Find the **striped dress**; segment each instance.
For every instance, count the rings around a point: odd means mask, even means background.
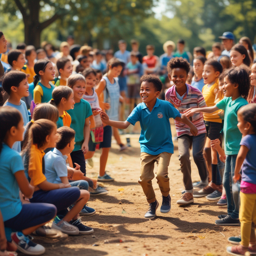
[[[205,107],[207,106],[205,102],[204,98],[202,94],[198,89],[186,84],[188,88],[188,93],[184,96],[183,100],[180,100],[176,95],[175,85],[168,89],[165,96],[166,96],[166,100],[173,104],[179,111],[181,114],[186,110],[190,108],[198,108]],[[206,130],[202,113],[195,113],[190,119],[194,125],[195,125],[198,130],[198,135],[205,133],[206,133]],[[190,128],[186,125],[183,123],[179,122],[175,120],[175,124],[178,138],[179,136],[186,135],[193,136],[190,132]]]

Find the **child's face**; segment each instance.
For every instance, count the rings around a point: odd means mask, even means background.
[[[221,50],[215,47],[212,47],[212,51],[215,57],[216,56],[217,57],[221,55]]]
[[[35,50],[32,50],[30,55],[26,57],[28,58],[26,59],[32,60],[30,61],[34,61],[36,59],[37,55]]]
[[[74,93],[72,92],[67,101],[65,105],[66,105],[66,109],[64,110],[69,110],[74,108],[75,101],[74,100]]]
[[[64,46],[64,48],[63,46],[61,51],[64,53],[62,54],[66,56],[69,55],[69,47],[68,46]]]
[[[250,77],[251,84],[252,86],[256,86],[256,64],[253,64],[251,68],[251,72]]]
[[[204,80],[204,84],[210,84],[214,82],[218,78],[220,73],[218,71],[216,72],[212,65],[204,65],[203,73],[202,75]]]
[[[39,72],[40,76],[41,76],[45,77],[43,78],[49,81],[53,80],[55,76],[55,69],[52,63],[53,62],[49,62],[46,66],[44,71],[41,71]]]
[[[45,52],[43,51],[37,54],[37,58],[38,60],[43,59],[45,59],[47,57]]]
[[[7,41],[4,35],[2,35],[2,37],[0,39],[0,54],[5,53],[7,50]]]
[[[238,115],[237,116],[238,122],[237,126],[242,135],[244,136],[248,134],[250,126],[248,122],[245,121],[242,115],[241,111],[238,111]]]
[[[118,66],[116,67],[112,67],[114,68],[110,67],[111,73],[113,76],[114,77],[118,77],[120,74],[123,68],[122,66]]]
[[[154,49],[152,48],[150,48],[146,50],[147,52],[148,57],[149,56],[153,56],[154,52]]]
[[[96,76],[94,74],[90,73],[85,79],[86,79],[86,88],[89,87],[89,88],[93,88],[95,86],[96,82]]]
[[[97,73],[96,78],[96,85],[99,83],[102,78],[102,73]]]
[[[74,150],[75,144],[75,138],[74,138],[70,141],[69,146],[69,154]]]
[[[22,68],[25,64],[26,61],[25,56],[22,52],[22,55],[21,53],[16,61],[13,61],[13,66],[14,68],[19,70],[22,69]]]
[[[73,71],[73,67],[70,61],[69,61],[65,64],[64,68],[59,70],[61,77],[66,78],[67,78],[71,75]]]
[[[89,62],[89,64],[92,64],[93,60],[93,57],[92,56],[88,56],[87,59]]]
[[[82,59],[80,63],[83,67],[85,69],[89,67],[90,67],[90,62],[88,58],[86,59]]]
[[[95,59],[97,62],[101,62],[102,58],[102,55],[100,53],[99,55],[95,55]]]
[[[136,64],[138,60],[139,59],[135,56],[131,56],[131,62],[134,64]]]
[[[56,144],[60,138],[60,136],[57,132],[57,129],[56,124],[55,126],[50,134],[46,136],[46,142],[44,146],[46,147],[44,148],[52,148],[56,147]]]
[[[73,87],[74,97],[75,102],[80,101],[85,93],[86,89],[86,86],[84,81],[80,80],[79,79]]]
[[[224,79],[224,87],[223,92],[225,97],[230,97],[232,96],[234,91],[237,87],[237,85],[236,84],[232,84],[227,76]]]
[[[24,128],[24,122],[22,116],[21,119],[17,126],[18,127],[12,127],[10,131],[15,141],[23,141]]]
[[[223,80],[219,80],[219,92],[220,90],[223,94],[224,92],[224,78]]]
[[[195,59],[193,63],[194,63],[194,71],[196,75],[198,75],[202,76],[204,65],[201,61],[202,60],[196,59]]]
[[[11,89],[13,92],[17,93],[17,96],[18,94],[20,98],[24,97],[28,97],[29,95],[29,87],[28,82],[26,77],[25,79],[20,82],[18,87],[12,86]]]
[[[230,59],[233,66],[237,67],[241,65],[242,63],[243,65],[243,61],[245,57],[245,55],[243,55],[237,51],[233,50],[232,50],[230,54]]]
[[[179,89],[184,88],[188,75],[185,69],[179,68],[175,68],[171,70],[171,75],[172,76],[168,75],[170,80],[174,83],[176,88]]]
[[[143,82],[142,83],[140,89],[140,95],[143,103],[144,102],[146,104],[154,100],[159,96],[160,92],[156,90],[153,83],[150,83],[145,81]]]

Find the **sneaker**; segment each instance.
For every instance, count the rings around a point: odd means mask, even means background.
[[[108,191],[104,188],[98,185],[96,189],[94,189],[90,187],[89,186],[89,190],[90,194],[95,196],[96,195],[101,195],[108,194]]]
[[[95,209],[92,208],[85,205],[83,209],[81,210],[80,215],[83,216],[91,216],[95,214],[96,214],[96,213]]]
[[[235,237],[230,237],[228,238],[228,242],[232,243],[230,244],[240,245],[241,240],[241,236],[233,236]]]
[[[168,213],[170,211],[171,207],[171,198],[169,194],[167,197],[164,197],[163,195],[162,207],[161,205],[160,212],[163,213]]]
[[[248,251],[255,254],[256,252],[256,245],[251,245],[253,246],[249,246],[248,250],[250,250]]]
[[[28,236],[23,235],[23,233],[21,232],[12,233],[11,237],[12,239],[12,240],[17,247],[19,251],[27,255],[40,255],[44,253],[45,252],[45,248],[42,246],[31,241]]]
[[[124,151],[125,150],[129,148],[125,145],[123,144],[122,144],[118,145],[120,146],[120,151]]]
[[[102,176],[98,176],[98,181],[103,182],[110,182],[115,180],[111,177],[111,176],[106,173]]]
[[[197,192],[194,192],[193,194],[195,198],[205,197],[206,196],[210,194],[216,190],[209,185],[207,185],[207,186]]]
[[[86,160],[86,162],[92,169],[94,166],[94,162],[92,158],[90,158]]]
[[[130,138],[126,138],[127,146],[127,147],[131,147],[131,145]]]
[[[193,185],[193,189],[194,188],[202,189],[208,185],[208,182],[207,184],[202,182],[203,181],[197,181],[199,182],[195,182],[191,185]]]
[[[49,237],[53,237],[58,236],[56,235],[60,232],[59,231],[51,228],[52,227],[46,226],[42,226],[38,228],[31,234],[38,236]]]
[[[76,219],[78,220],[74,220],[69,222],[72,226],[76,227],[79,231],[79,234],[90,234],[94,232],[95,231],[91,228],[82,224],[80,219]]]
[[[226,196],[222,196],[217,203],[217,205],[222,206],[226,206],[227,205],[227,201]]]
[[[240,226],[240,222],[239,219],[235,219],[233,218],[229,215],[228,214],[225,218],[217,220],[215,222],[216,225],[231,226]]]
[[[227,252],[232,255],[240,255],[238,256],[242,255],[240,256],[246,255],[244,254],[248,251],[248,247],[243,247],[242,245],[238,245],[238,246],[227,247]]]
[[[143,216],[146,218],[150,219],[154,219],[156,216],[156,211],[159,206],[159,204],[157,200],[154,202],[149,204],[149,208],[145,215]]]
[[[177,204],[184,205],[185,205],[189,204],[194,203],[193,194],[188,192],[184,194],[177,202]]]
[[[216,190],[210,194],[206,196],[207,200],[211,201],[215,201],[220,199],[222,194],[220,191]]]
[[[225,218],[229,215],[225,214],[222,214],[217,216],[219,217],[217,218],[221,219]]]
[[[70,235],[79,235],[79,229],[76,227],[72,225],[65,221],[62,221],[57,217],[56,216],[52,224],[52,228],[59,230],[64,233]]]

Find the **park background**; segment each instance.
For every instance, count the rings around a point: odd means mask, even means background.
[[[137,0],[47,0],[43,1],[37,0],[0,0],[0,26],[6,37],[14,46],[21,42],[34,45],[39,48],[41,41],[49,41],[56,47],[70,35],[74,36],[75,42],[81,45],[86,44],[99,49],[118,49],[118,40],[123,39],[128,42],[132,39],[137,39],[140,43],[140,50],[144,55],[146,45],[151,44],[155,46],[155,52],[157,56],[163,53],[162,44],[168,40],[176,41],[183,38],[186,42],[186,50],[190,51],[197,46],[203,46],[209,51],[213,42],[221,41],[217,38],[225,31],[233,32],[237,40],[243,36],[248,36],[253,43],[255,43],[256,5],[256,0]]]

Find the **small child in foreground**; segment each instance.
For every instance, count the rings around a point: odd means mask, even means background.
[[[178,121],[182,122],[190,127],[190,130],[193,135],[197,135],[197,129],[185,116],[180,114],[179,111],[174,108],[173,105],[166,101],[159,100],[158,97],[162,89],[162,84],[158,77],[151,75],[146,75],[141,78],[140,94],[142,101],[132,112],[126,121],[111,121],[105,112],[101,111],[101,119],[106,124],[121,129],[126,129],[130,124],[135,125],[136,121],[140,121],[141,127],[141,133],[139,141],[141,146],[141,175],[139,181],[150,205],[149,209],[144,217],[152,219],[156,217],[156,211],[159,205],[152,186],[152,180],[154,177],[154,163],[158,163],[158,168],[157,179],[163,198],[162,206],[160,211],[163,213],[168,213],[171,208],[171,198],[169,194],[170,188],[169,184],[168,169],[170,159],[174,149],[172,139],[169,118],[173,118]]]

